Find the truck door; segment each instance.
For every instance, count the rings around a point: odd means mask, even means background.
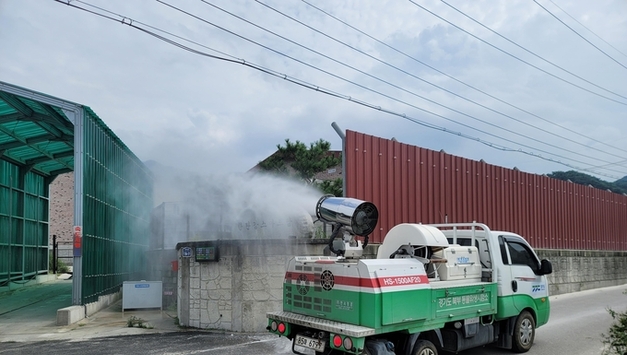
[[[548,288],[546,277],[535,274],[540,270],[540,262],[536,255],[528,244],[521,237],[507,235],[499,237],[499,241],[503,255],[503,262],[505,265],[503,272],[510,275],[505,279],[510,279],[510,291],[513,298],[513,303],[518,312],[529,307],[535,310],[537,309],[537,300],[548,295]],[[503,284],[504,292],[509,287]]]

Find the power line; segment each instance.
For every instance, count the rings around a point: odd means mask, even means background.
[[[273,49],[258,43],[207,21],[197,16],[162,1],[158,1],[163,4],[204,22],[205,22],[245,40],[255,44],[296,61],[300,63],[321,71],[328,75],[330,75],[372,92],[376,93],[380,95],[415,108],[422,111],[450,121],[460,124],[465,127],[479,131],[479,132],[505,140],[511,143],[515,143],[515,142],[495,136],[487,132],[482,131],[468,125],[462,124],[446,117],[397,99],[377,91],[363,86],[318,68],[286,55]],[[542,152],[584,164],[587,164],[584,162],[560,156],[556,154],[544,151]],[[131,25],[133,21],[123,16],[119,15],[122,19],[121,23]],[[358,102],[361,104],[384,112],[380,107],[363,102]],[[158,38],[185,49],[189,47],[183,47],[177,42],[172,42],[160,36]],[[250,64],[241,59],[237,60],[230,60],[230,61],[250,66]],[[488,142],[487,145],[495,147],[498,145]],[[281,76],[285,79],[288,77],[284,74],[278,76]],[[349,101],[357,102],[355,100],[348,97]],[[460,137],[462,134],[458,132],[454,133]],[[320,89],[317,85],[315,90],[319,91]],[[541,157],[541,156],[531,153],[531,155]],[[269,71],[266,67],[263,71]],[[302,85],[302,81],[298,81],[300,85]],[[521,144],[522,145],[529,148],[534,148]],[[197,52],[197,54],[202,54],[202,52]],[[431,124],[431,128],[436,127]],[[401,116],[406,116],[403,113]],[[196,52],[193,48],[192,51]],[[124,23],[128,21],[130,23]],[[219,57],[211,56],[217,58]],[[556,160],[550,159],[552,161]]]
[[[576,170],[587,171],[585,169],[557,160],[519,149],[513,149],[474,137],[439,126],[422,121],[402,113],[395,112],[370,103],[347,96],[281,73],[241,59],[231,59],[213,55],[197,50],[138,26],[137,23],[144,25],[143,23],[134,20],[128,17],[116,14],[120,19],[98,13],[69,3],[61,0],[55,0],[55,1],[122,24],[126,25],[186,51],[213,59],[223,60],[232,63],[241,64],[245,66],[262,72],[275,77],[280,78],[305,88],[338,98],[369,108],[385,113],[403,118],[409,121],[420,125],[481,143],[495,149],[505,151],[518,152],[544,160],[560,164]],[[423,111],[430,113],[442,118],[446,117],[418,108]],[[615,176],[597,173],[599,175],[615,178]],[[215,52],[220,52],[203,45],[201,46]],[[167,6],[173,6],[161,1],[157,0]],[[87,3],[80,1],[76,1],[88,5]],[[578,162],[577,160],[566,158],[570,160]],[[168,34],[170,32],[159,30]],[[197,43],[192,41],[186,40],[191,43]],[[230,58],[236,58],[233,56],[229,55]],[[587,163],[580,162],[587,165]]]
[[[528,145],[510,140],[485,131],[422,108],[365,86],[300,60],[236,33],[196,15],[160,0],[157,1],[191,17],[208,24],[246,41],[261,47],[274,53],[285,57],[313,69],[366,90],[377,94],[392,100],[444,119],[483,134],[528,148],[533,149],[562,158],[585,164],[584,162],[572,159],[550,152],[532,147]],[[516,135],[522,136],[526,138],[554,148],[566,151],[570,153],[576,154],[576,152],[533,138],[518,133],[498,126],[439,103],[416,94],[377,77],[371,75],[351,66],[336,60],[319,52],[286,38],[251,22],[204,0],[200,1],[226,13],[238,19],[254,26],[287,41],[349,68],[375,79],[452,111]],[[577,154],[591,159],[598,159],[587,155]],[[601,160],[599,161],[610,163],[609,161]]]
[[[619,94],[611,90],[602,87],[572,72],[544,58],[532,51],[524,47],[512,40],[508,38],[465,13],[460,10],[454,6],[448,3],[444,0],[440,1],[465,17],[498,36],[503,39],[528,53],[550,65],[567,73],[593,86],[622,98],[627,99],[627,97]]]
[[[198,42],[193,41],[180,36],[173,33],[127,17],[95,5],[87,3],[81,0],[54,0],[54,1],[70,5],[70,2],[78,2],[90,7],[120,18],[119,22],[126,24],[126,22],[130,22],[131,24],[136,23],[154,30],[168,35],[173,37],[198,46],[219,54],[225,57],[228,57],[235,62],[246,62],[242,59],[240,59],[221,51],[205,46]],[[217,56],[216,55],[215,59],[228,59]],[[88,10],[85,11],[92,13],[100,16],[101,15]],[[71,6],[82,10],[86,10],[72,5]],[[102,16],[108,19],[112,19],[110,17]],[[114,21],[118,22],[118,20],[113,19]],[[141,27],[136,29],[141,30]]]
[[[593,31],[589,28],[583,24],[574,17],[567,12],[561,7],[551,0],[548,1],[550,2],[559,9],[570,18],[581,26],[583,27],[599,39],[615,50],[619,53],[626,57],[627,57],[627,54],[626,54],[618,49],[614,46],[598,35]]]
[[[528,123],[504,113],[462,96],[456,93],[417,76],[382,60],[321,31],[258,0],[254,0],[259,4],[309,29],[374,60],[384,65],[392,68],[421,81],[478,106],[527,126],[532,127],[543,132],[563,139],[575,144],[606,154],[620,158],[624,156],[611,153],[592,147],[587,146],[580,142],[543,129]],[[346,66],[376,80],[379,80],[398,89],[423,99],[427,101],[490,126],[528,139],[548,146],[573,153],[574,152],[564,148],[511,130],[467,114],[460,111],[404,89],[379,78],[322,54],[303,45],[286,38],[227,11],[216,5],[211,4],[204,0],[200,0],[209,5],[258,28],[281,38],[287,41],[324,57],[344,66]],[[595,158],[588,156],[584,156],[590,158]]]
[[[605,168],[606,166],[619,165],[627,163],[627,159],[623,159],[623,160],[616,162],[608,164],[596,166],[592,167],[591,169],[601,168]]]
[[[508,52],[484,40],[464,29],[456,25],[442,17],[436,14],[430,10],[412,0],[408,1],[412,3],[427,12],[447,23],[454,27],[478,40],[487,45],[523,63],[556,79],[569,84],[582,90],[597,96],[616,103],[627,106],[627,103],[606,96],[595,92],[558,76],[547,71],[529,62],[524,60],[519,57]],[[621,97],[623,96],[617,95]]]
[[[590,41],[578,32],[563,21],[549,10],[538,2],[537,0],[533,0],[537,5],[543,9],[554,18],[561,23],[586,42],[613,61],[625,69],[627,69],[627,66],[624,65],[597,46]]]
[[[316,6],[305,0],[300,0],[304,3],[331,18],[339,22],[361,34],[405,57],[425,66],[432,70],[476,91],[481,93],[491,98],[508,106],[530,115],[559,128],[577,135],[581,137],[600,144],[620,151],[627,152],[627,150],[614,146],[600,140],[582,134],[567,127],[554,122],[504,100],[474,86],[463,81],[424,62],[397,48],[390,45],[382,40],[378,39],[362,30],[335,16],[327,11]],[[528,123],[524,123],[529,126],[541,130],[542,129]],[[570,141],[571,140],[558,135],[560,137]]]

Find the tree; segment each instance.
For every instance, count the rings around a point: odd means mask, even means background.
[[[627,191],[627,176],[624,177],[614,182],[614,185],[624,190],[625,191]]]
[[[330,143],[321,139],[307,146],[298,140],[293,143],[288,139],[285,139],[285,146],[277,145],[277,152],[258,164],[262,169],[282,175],[295,177],[310,185],[317,185],[324,193],[331,193],[337,196],[338,181],[327,182],[323,181],[320,185],[316,180],[315,175],[341,163],[341,158],[337,158],[333,155],[329,153]],[[341,195],[341,179],[338,179],[340,188],[339,195]]]
[[[605,181],[587,174],[570,170],[572,171],[556,171],[549,174],[546,176],[553,178],[561,180],[566,181],[570,180],[571,182],[587,186],[590,185],[596,188],[604,190],[609,190],[615,193],[620,193],[618,194],[626,193],[627,189],[621,186],[624,178],[613,183]]]
[[[337,197],[339,197],[343,196],[343,181],[340,177],[338,179],[322,181],[319,185],[319,187],[323,192],[327,194],[331,194]]]

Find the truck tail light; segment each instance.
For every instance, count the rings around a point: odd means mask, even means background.
[[[339,348],[343,347],[344,349],[349,351],[353,350],[354,346],[353,340],[349,337],[348,336],[343,338],[339,335],[337,334],[335,335],[334,335],[332,340],[334,348]]]
[[[351,338],[349,337],[345,337],[343,341],[343,345],[346,350],[352,350],[353,348],[353,342]]]
[[[277,332],[281,334],[285,334],[287,330],[287,327],[285,323],[276,321],[277,320],[272,320],[269,327],[267,328],[273,332]]]
[[[333,343],[334,347],[338,348],[341,347],[343,342],[341,336],[336,334],[333,338]]]
[[[286,329],[286,327],[284,323],[279,323],[277,328],[280,334],[281,332],[281,334],[285,333]]]

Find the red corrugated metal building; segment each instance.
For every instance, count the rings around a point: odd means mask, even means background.
[[[389,229],[400,223],[482,222],[492,229],[513,231],[525,237],[534,248],[588,250],[627,250],[627,196],[543,176],[500,167],[435,151],[351,131],[346,132],[346,196],[372,202],[378,207],[380,216],[378,228],[370,237],[370,242],[380,243]]]

